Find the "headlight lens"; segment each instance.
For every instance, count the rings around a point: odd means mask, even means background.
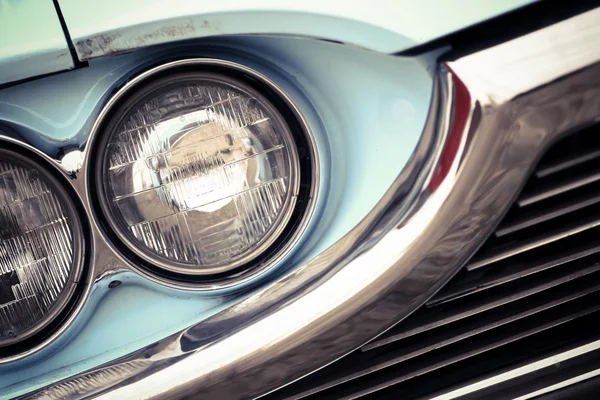
[[[3,149],[0,153],[0,346],[8,345],[26,339],[46,327],[65,307],[74,291],[81,272],[82,238],[78,219],[71,201],[64,190],[45,169],[23,156],[11,153]]]
[[[241,83],[213,73],[195,74],[186,73],[172,76],[157,85],[151,85],[130,100],[121,116],[108,127],[101,156],[100,181],[101,204],[110,225],[133,252],[152,264],[173,272],[187,274],[216,274],[226,272],[250,261],[273,243],[291,217],[299,190],[299,161],[293,138],[287,124],[272,105],[255,91]]]

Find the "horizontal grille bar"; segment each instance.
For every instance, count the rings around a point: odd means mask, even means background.
[[[273,394],[273,398],[349,399],[360,398],[412,398],[434,393],[490,371],[542,355],[547,351],[600,335],[600,282],[600,127],[592,125],[561,140],[548,150],[515,202],[494,233],[458,274],[423,307],[386,333],[335,363]]]

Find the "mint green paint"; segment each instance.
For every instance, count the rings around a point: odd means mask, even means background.
[[[255,0],[243,2],[236,0],[202,1],[192,0],[59,0],[71,36],[80,59],[89,59],[150,45],[200,37],[239,34],[292,35],[336,40],[377,51],[390,53],[407,49],[532,2],[527,0],[375,0],[352,2],[313,0]]]
[[[73,62],[61,27],[52,0],[0,0],[0,84],[44,74],[73,68]]]

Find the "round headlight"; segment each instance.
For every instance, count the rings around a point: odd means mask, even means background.
[[[152,82],[130,95],[103,132],[96,176],[101,208],[110,226],[135,254],[153,265],[175,273],[191,275],[208,275],[228,272],[252,260],[274,243],[292,216],[300,188],[300,163],[293,136],[284,118],[270,102],[253,88],[241,81],[210,72],[188,72],[172,74]]]
[[[0,153],[0,347],[27,339],[47,327],[65,308],[74,292],[81,273],[82,247],[81,227],[73,204],[64,189],[46,169],[24,156],[1,148]]]

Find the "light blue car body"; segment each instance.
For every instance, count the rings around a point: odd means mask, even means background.
[[[319,254],[353,228],[377,203],[406,163],[418,141],[428,112],[436,54],[445,49],[433,50],[418,57],[400,57],[389,54],[402,51],[525,4],[530,1],[378,0],[356,5],[322,1],[292,2],[254,0],[241,9],[235,2],[159,1],[126,0],[97,2],[58,0],[64,20],[64,27],[51,0],[0,0],[0,85],[0,122],[51,157],[85,145],[93,122],[115,89],[150,65],[176,57],[210,57],[239,62],[262,73],[284,89],[305,116],[315,137],[320,159],[320,197],[308,228],[293,252],[269,272],[237,291],[199,292],[170,289],[133,274],[123,274],[119,291],[96,285],[76,322],[53,344],[24,359],[0,366],[0,398],[12,398],[132,352],[201,320],[249,294],[256,285]]]

